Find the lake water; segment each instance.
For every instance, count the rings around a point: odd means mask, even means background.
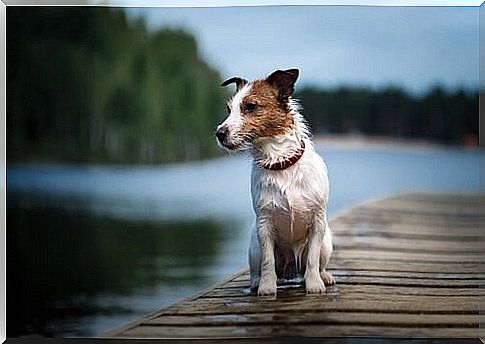
[[[8,165],[7,170],[7,333],[8,337],[31,335],[50,336],[95,336],[154,310],[168,305],[216,282],[247,265],[247,247],[249,240],[249,228],[253,220],[249,191],[250,161],[244,154],[202,162],[159,166],[140,166]],[[477,192],[479,187],[479,152],[456,149],[376,147],[370,148],[352,148],[335,145],[317,148],[327,163],[330,175],[330,216],[359,202],[397,192],[418,191],[444,191]]]

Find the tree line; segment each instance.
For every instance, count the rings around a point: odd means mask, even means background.
[[[380,135],[403,138],[425,139],[448,144],[463,145],[478,145],[478,94],[464,90],[446,91],[438,86],[421,96],[413,96],[399,88],[390,88],[382,90],[375,90],[343,87],[329,90],[310,88],[303,89],[298,95],[303,106],[305,115],[316,133],[360,133],[368,135]]]
[[[220,85],[221,76],[200,57],[194,37],[182,31],[170,30],[148,31],[144,20],[130,21],[123,10],[106,8],[60,7],[10,7],[7,12],[8,39],[7,44],[7,155],[9,160],[30,159],[48,159],[93,162],[149,163],[199,159],[214,155],[218,151],[213,137],[214,127],[224,112],[226,95]]]
[[[220,153],[213,136],[215,126],[223,119],[227,91],[220,87],[221,75],[200,57],[195,37],[183,31],[165,29],[150,31],[143,19],[130,20],[122,9],[97,7],[8,7],[7,12],[7,155],[8,161],[31,160],[48,160],[82,162],[143,163],[157,163],[208,158]],[[355,132],[403,137],[425,138],[447,143],[460,144],[478,135],[478,96],[461,91],[449,93],[437,88],[421,98],[412,96],[399,89],[376,90],[344,88],[331,90],[305,88],[298,95],[315,133],[332,133]]]

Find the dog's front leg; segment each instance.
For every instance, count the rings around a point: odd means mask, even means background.
[[[267,216],[263,215],[259,215],[257,223],[257,232],[261,250],[261,274],[259,283],[258,294],[259,296],[268,295],[276,295],[277,287],[277,277],[275,269],[274,244],[274,233]]]
[[[309,236],[307,260],[306,265],[306,269],[304,277],[306,292],[309,293],[325,293],[325,286],[320,274],[320,256],[326,227],[325,214],[321,215],[317,215],[314,222],[309,229]]]
[[[249,251],[250,280],[250,287],[251,291],[257,291],[259,284],[261,272],[261,250],[258,235],[258,231],[257,226],[255,223],[251,233],[251,237]]]

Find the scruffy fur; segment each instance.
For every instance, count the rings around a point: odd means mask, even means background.
[[[250,82],[238,77],[232,78],[223,83],[223,86],[233,83],[237,85],[237,92],[228,102],[228,117],[217,129],[216,135],[221,146],[230,151],[250,150],[253,158],[251,181],[251,196],[256,219],[251,236],[249,255],[251,286],[260,295],[276,295],[277,287],[277,279],[291,279],[303,277],[307,293],[323,293],[326,285],[335,284],[335,279],[325,270],[332,252],[332,241],[326,213],[329,191],[327,168],[323,160],[315,151],[305,122],[299,111],[299,106],[291,97],[299,72],[295,69],[285,71],[277,70],[265,79]],[[283,161],[295,155],[301,148],[304,141],[305,149],[303,155],[294,165],[282,170],[271,170],[264,167]]]

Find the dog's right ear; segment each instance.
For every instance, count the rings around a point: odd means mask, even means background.
[[[277,70],[267,77],[267,82],[278,90],[279,97],[282,102],[292,95],[294,91],[294,87],[295,83],[298,78],[299,74],[299,69],[290,69],[288,70]]]
[[[236,91],[238,91],[242,89],[248,82],[246,79],[238,77],[234,77],[224,81],[221,85],[222,86],[226,86],[231,84],[234,83],[236,84]]]

